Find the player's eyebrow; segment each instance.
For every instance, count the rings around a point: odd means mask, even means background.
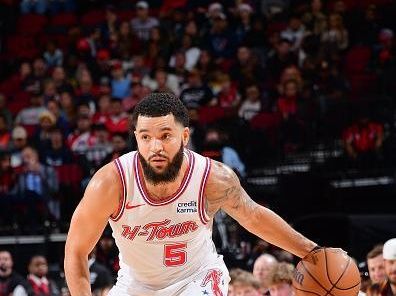
[[[173,130],[169,127],[164,127],[160,129],[161,132],[166,131],[171,131]],[[140,129],[136,132],[140,133],[149,132],[149,130],[147,129]]]

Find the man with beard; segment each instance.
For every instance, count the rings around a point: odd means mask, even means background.
[[[299,257],[304,257],[318,246],[292,229],[285,221],[272,211],[255,203],[242,188],[238,178],[232,169],[221,163],[204,157],[185,148],[189,140],[189,123],[188,112],[180,100],[167,93],[153,93],[138,103],[134,110],[133,119],[138,150],[127,153],[101,168],[93,177],[88,186],[81,202],[73,215],[65,249],[65,271],[68,284],[72,295],[84,296],[91,295],[88,268],[88,255],[95,245],[109,220],[113,235],[120,252],[120,269],[117,282],[109,293],[110,296],[143,295],[169,296],[174,295],[209,295],[216,296],[227,295],[229,275],[222,258],[217,252],[212,240],[213,217],[220,208],[237,220],[240,224],[263,239],[288,251]]]
[[[383,255],[386,277],[388,278],[381,284],[380,291],[380,296],[396,296],[396,237],[385,242],[383,249]]]

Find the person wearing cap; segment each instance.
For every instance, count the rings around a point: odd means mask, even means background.
[[[159,22],[157,18],[149,16],[149,6],[147,2],[145,1],[140,1],[136,3],[136,7],[137,15],[136,17],[132,19],[131,24],[133,30],[139,39],[143,41],[147,41],[149,39],[150,35],[150,30],[154,27],[155,27],[159,26]]]
[[[383,249],[383,256],[385,269],[386,279],[381,285],[381,289],[380,296],[396,296],[396,238],[392,238],[385,242]]]
[[[238,42],[242,42],[245,38],[246,34],[251,30],[252,26],[252,16],[253,10],[251,6],[249,4],[245,3],[240,3],[237,7],[238,24],[237,24],[236,28],[236,32],[238,40]]]
[[[14,168],[21,166],[22,163],[21,150],[27,146],[27,140],[28,136],[27,132],[25,128],[21,126],[16,126],[12,131],[11,136],[12,140],[11,147],[12,145],[11,152],[11,166]]]

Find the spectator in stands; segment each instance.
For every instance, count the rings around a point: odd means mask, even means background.
[[[353,26],[360,29],[354,31],[355,37],[355,43],[359,44],[360,43],[364,45],[371,46],[377,42],[378,34],[381,28],[381,19],[378,10],[377,6],[373,3],[368,5],[365,10],[362,19],[358,20]]]
[[[47,101],[52,99],[59,100],[56,86],[54,82],[50,77],[49,79],[45,79],[43,83],[43,98],[45,103],[47,103]]]
[[[169,32],[158,26],[155,26],[150,29],[149,34],[149,39],[146,43],[149,52],[147,53],[146,58],[147,62],[152,64],[154,66],[155,61],[158,57],[162,57],[167,60],[170,55],[172,50],[170,46],[171,42]]]
[[[231,147],[226,145],[225,141],[227,137],[225,133],[221,133],[219,130],[211,128],[207,130],[204,141],[202,154],[216,160],[223,162],[236,171],[239,176],[243,177],[246,175],[245,166],[241,160],[236,150]]]
[[[88,69],[83,69],[80,71],[81,72],[76,74],[78,81],[79,86],[75,92],[77,99],[78,104],[84,103],[89,104],[92,109],[91,105],[93,106],[99,94],[99,89],[94,83],[91,73]]]
[[[112,66],[111,75],[112,73],[111,88],[112,90],[111,95],[113,98],[117,98],[120,100],[122,100],[131,95],[130,85],[131,83],[130,78],[126,77],[120,61],[116,61]]]
[[[51,68],[58,66],[59,67],[63,65],[63,52],[57,46],[56,42],[51,40],[47,42],[45,52],[43,53],[43,57],[48,67]]]
[[[147,85],[152,91],[161,92],[169,92],[175,94],[175,95],[180,93],[179,83],[177,77],[173,74],[168,73],[163,69],[157,69],[154,74],[154,78],[153,80],[147,79],[143,79],[143,85]]]
[[[42,87],[42,85],[47,76],[47,66],[44,59],[42,57],[38,57],[33,60],[32,67],[32,76],[31,74],[26,82],[26,91],[32,92],[33,93],[37,93],[41,91]]]
[[[57,93],[60,94],[65,91],[69,91],[69,92],[73,91],[73,88],[66,75],[64,68],[61,66],[56,66],[53,70],[51,76],[57,90]]]
[[[268,275],[268,284],[269,292],[271,296],[293,296],[295,295],[293,290],[292,283],[294,267],[290,264],[282,262],[277,264],[273,266]]]
[[[111,98],[109,94],[102,94],[99,98],[97,104],[96,111],[92,119],[94,124],[98,124],[100,123],[105,124],[109,115],[110,111],[111,102]]]
[[[16,201],[23,206],[22,210],[25,211],[18,217],[22,220],[22,225],[31,227],[30,231],[34,232],[38,230],[39,224],[50,218],[49,217],[49,213],[58,222],[60,218],[59,200],[58,202],[55,198],[58,188],[58,181],[56,173],[53,168],[40,164],[38,154],[34,148],[26,147],[22,151],[23,164],[21,168],[21,172],[18,176],[15,186],[12,191]],[[30,225],[24,223],[28,222]]]
[[[383,256],[386,276],[386,280],[381,284],[381,289],[380,296],[392,296],[396,295],[396,238],[393,238],[385,242],[383,249]]]
[[[7,119],[5,115],[1,113],[0,114],[0,151],[4,151],[9,149],[10,148],[11,140],[11,135],[8,129],[7,124]]]
[[[11,137],[12,137],[11,157],[11,165],[14,169],[22,165],[22,160],[21,151],[27,146],[28,142],[27,143],[28,137],[27,132],[25,128],[21,126],[16,126],[12,131]]]
[[[366,168],[371,167],[374,165],[378,165],[380,155],[379,153],[383,145],[384,135],[383,125],[374,121],[370,120],[367,116],[363,116],[354,123],[345,129],[343,133],[343,141],[346,153],[350,160],[352,160],[354,164]]]
[[[131,25],[133,30],[139,39],[143,41],[147,41],[149,38],[150,34],[150,30],[154,27],[155,27],[159,26],[159,22],[157,18],[149,16],[149,6],[148,2],[144,1],[138,1],[136,4],[136,8],[137,16],[131,20]]]
[[[34,129],[39,123],[39,117],[42,112],[46,111],[46,108],[44,106],[44,102],[43,98],[42,93],[33,93],[30,98],[30,103],[29,107],[27,107],[21,110],[17,115],[15,119],[15,123],[21,125],[28,126],[34,130]]]
[[[278,99],[277,104],[277,109],[281,115],[284,120],[288,120],[288,119],[297,115],[298,99],[298,82],[292,79],[291,80],[285,81],[282,87],[281,91],[281,95]]]
[[[238,44],[239,44],[245,40],[247,34],[248,34],[252,27],[252,20],[253,10],[251,6],[249,4],[245,3],[241,3],[237,5],[237,6],[236,12],[237,22],[235,30]]]
[[[49,112],[54,116],[55,120],[55,125],[60,128],[65,135],[68,135],[70,131],[70,124],[67,120],[62,112],[59,101],[57,100],[52,100],[54,99],[47,101],[47,106],[46,106]]]
[[[236,39],[235,33],[231,31],[228,24],[227,17],[223,12],[213,18],[213,23],[211,29],[205,37],[205,47],[209,49],[210,52],[213,56],[217,65],[220,65],[225,62],[232,57],[235,53],[235,49],[237,44]]]
[[[204,49],[202,50],[201,50],[199,58],[196,67],[200,72],[204,82],[206,83],[210,81],[213,76],[213,74],[217,69],[212,55],[208,50]]]
[[[1,93],[0,94],[0,115],[4,118],[7,129],[11,129],[13,124],[12,114],[8,108],[7,107],[7,100],[5,95]]]
[[[260,296],[260,284],[258,280],[249,272],[242,270],[236,274],[235,278],[232,283],[232,285],[233,295],[240,296]]]
[[[245,271],[239,268],[234,268],[229,271],[230,278],[228,293],[228,296],[236,296],[236,294],[234,288],[234,283],[235,281],[241,273],[245,272]]]
[[[259,281],[260,285],[260,290],[264,296],[265,295],[266,292],[268,296],[269,282],[269,273],[272,268],[278,263],[275,257],[267,253],[265,253],[258,257],[254,263],[253,270],[253,274],[255,278]]]
[[[57,285],[54,280],[47,278],[48,270],[48,263],[46,258],[42,255],[33,255],[30,259],[28,266],[28,272],[27,279],[32,288],[34,292],[33,295],[36,296],[61,296],[60,291]]]
[[[219,91],[217,94],[218,105],[221,107],[226,108],[235,108],[239,105],[240,99],[240,95],[236,86],[233,84],[229,75],[224,73],[219,73],[217,81],[219,85]]]
[[[46,148],[50,145],[50,133],[51,129],[55,127],[56,123],[56,119],[54,115],[50,112],[48,111],[43,111],[39,116],[39,125],[34,134],[33,139],[35,146],[39,151],[41,151]]]
[[[110,111],[105,123],[105,125],[107,129],[110,133],[121,132],[127,132],[128,130],[127,124],[128,120],[128,117],[126,113],[123,109],[122,102],[121,100],[117,98],[113,98],[111,101],[110,107]]]
[[[113,276],[116,276],[119,269],[118,251],[115,245],[114,238],[112,237],[112,233],[109,228],[105,228],[105,229],[96,247],[96,260],[108,268],[111,272]]]
[[[282,147],[283,152],[288,153],[292,152],[298,149],[302,145],[304,144],[304,139],[303,124],[301,120],[301,113],[300,108],[301,104],[299,96],[298,83],[294,80],[289,80],[284,83],[281,97],[279,97],[277,104],[277,109],[281,116],[280,129],[280,144]]]
[[[246,87],[244,91],[244,98],[242,103],[238,111],[238,116],[244,120],[249,121],[262,110],[262,104],[259,86],[256,84],[251,84]]]
[[[263,69],[259,63],[258,58],[256,54],[252,53],[251,49],[244,45],[240,45],[237,50],[237,58],[236,62],[232,65],[230,70],[230,74],[232,81],[236,83],[239,89],[243,89],[247,85],[256,82],[261,84],[264,79],[264,73]]]
[[[383,256],[382,251],[383,253],[383,245],[376,245],[367,255],[367,266],[371,283],[378,283],[382,282],[385,278],[385,273]]]
[[[169,70],[169,74],[170,73],[176,76],[178,84],[178,86],[184,84],[185,80],[186,77],[188,73],[186,65],[186,51],[182,49],[180,49],[175,52],[175,53],[171,58],[169,66],[170,66]],[[177,94],[181,93],[178,88],[178,90],[179,91]]]
[[[115,159],[128,152],[129,152],[127,140],[128,140],[128,134],[126,133],[114,133],[112,136],[111,142],[112,146],[112,152],[109,154],[107,156],[103,161],[103,165]]]
[[[109,45],[112,33],[113,34],[118,34],[120,23],[120,22],[116,13],[115,8],[113,5],[107,5],[105,9],[105,21],[103,25],[102,25],[100,29],[102,38],[105,43],[105,44]],[[92,56],[96,56],[96,53]]]
[[[326,30],[327,26],[327,18],[325,14],[323,12],[323,4],[321,0],[311,0],[311,2],[310,11],[304,14],[302,19],[307,29],[315,35],[320,36]]]
[[[96,260],[96,246],[89,255],[88,258],[88,265],[90,276],[91,291],[93,296],[98,296],[107,295],[108,291],[109,291],[113,284],[113,279],[111,274],[107,267]]]
[[[91,123],[92,125],[91,118],[86,114],[82,114],[78,116],[77,122],[77,126],[73,133],[70,134],[67,139],[68,145],[73,152],[79,154],[83,154],[91,147],[95,144],[95,138],[91,131]]]
[[[131,59],[133,55],[141,51],[142,47],[142,45],[137,37],[132,30],[128,21],[125,21],[121,22],[120,27],[118,33],[118,48],[119,56],[121,60],[127,60]]]
[[[74,123],[77,114],[76,113],[76,107],[74,102],[74,98],[72,92],[65,91],[61,93],[60,98],[61,113],[62,115],[66,120],[69,124]]]
[[[108,155],[112,153],[113,149],[112,145],[110,141],[110,136],[109,132],[104,124],[98,124],[93,126],[93,132],[96,140],[95,144],[86,151],[85,156],[95,171],[101,166],[103,161]]]
[[[182,91],[180,95],[180,99],[188,109],[196,109],[200,107],[209,105],[213,102],[214,98],[212,91],[202,80],[200,71],[196,69],[192,69],[188,74],[187,83]]]
[[[144,97],[150,93],[150,89],[147,87],[142,85],[141,81],[138,79],[132,78],[131,87],[133,88],[131,89],[132,95],[123,100],[122,103],[124,111],[128,112],[132,110],[139,101]]]
[[[69,148],[65,144],[64,137],[61,129],[57,127],[53,127],[49,132],[50,136],[50,141],[49,146],[45,149],[40,151],[40,158],[41,162],[45,165],[55,167],[63,165],[72,163],[73,159],[73,156]]]
[[[279,80],[284,69],[289,66],[297,64],[297,60],[296,56],[292,53],[291,48],[291,42],[287,39],[283,38],[276,43],[274,55],[273,55],[268,58],[267,69],[268,76],[273,80],[272,83]]]
[[[344,25],[343,20],[341,16],[337,14],[331,14],[328,19],[328,25],[326,30],[322,33],[321,38],[321,42],[326,53],[330,54],[337,53],[344,50],[348,47],[349,41],[348,31],[346,29]]]
[[[43,15],[47,11],[48,5],[47,1],[45,0],[22,0],[20,3],[20,9],[22,14],[35,13]]]
[[[18,295],[22,295],[33,296],[33,292],[31,288],[23,277],[13,270],[13,259],[11,254],[8,250],[0,249],[0,296]]]
[[[303,23],[300,16],[296,14],[293,14],[289,19],[288,26],[286,29],[281,32],[280,37],[289,40],[291,44],[291,51],[296,52],[298,51],[306,34],[307,34]]]

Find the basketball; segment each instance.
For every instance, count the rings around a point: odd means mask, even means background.
[[[293,280],[293,284],[296,296],[318,295],[319,296],[357,296],[360,288],[360,275],[357,267],[352,258],[348,256],[346,252],[340,249],[334,248],[321,248],[314,251],[300,261],[295,270]]]

